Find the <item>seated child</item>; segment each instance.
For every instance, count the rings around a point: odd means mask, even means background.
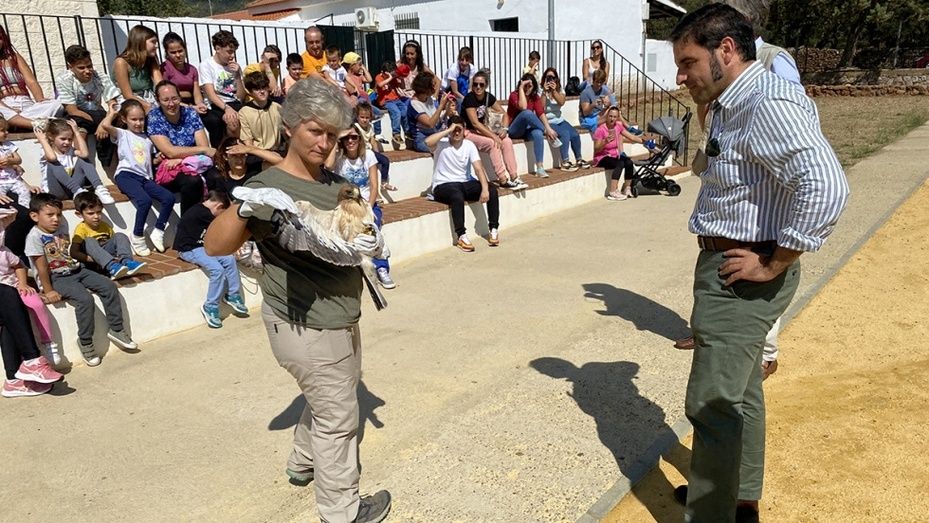
[[[112,226],[103,220],[103,205],[93,193],[83,192],[74,197],[75,212],[83,221],[75,227],[71,242],[70,254],[73,258],[86,264],[93,262],[105,270],[111,279],[115,280],[125,276],[132,276],[146,265],[144,262],[137,262],[132,257],[132,251],[129,240],[124,234],[114,232]]]
[[[161,205],[158,217],[150,234],[150,238],[156,250],[164,252],[164,233],[175,202],[174,194],[154,181],[152,170],[152,142],[145,132],[145,115],[143,107],[138,101],[128,100],[122,104],[118,113],[113,112],[115,105],[111,105],[110,111],[101,124],[116,144],[119,161],[114,180],[119,189],[129,198],[136,209],[136,214],[130,243],[136,255],[147,256],[151,254],[144,235],[144,230],[148,214],[154,199]],[[113,121],[117,114],[127,129],[121,129],[114,126]],[[163,160],[170,163],[180,163],[183,159]]]
[[[381,185],[384,190],[396,192],[397,188],[389,183],[389,172],[390,162],[386,155],[383,154],[383,149],[381,144],[376,138],[376,131],[371,123],[373,115],[371,104],[364,102],[360,102],[355,108],[355,117],[356,127],[360,133],[365,144],[373,153],[376,159],[380,175]]]
[[[0,195],[5,196],[10,192],[15,193],[19,205],[28,208],[32,192],[38,192],[38,188],[29,185],[22,178],[22,173],[18,166],[22,163],[22,159],[18,153],[18,149],[14,143],[7,140],[9,133],[9,122],[0,115]]]
[[[135,350],[138,346],[124,329],[120,297],[115,284],[108,278],[98,273],[84,269],[81,263],[70,256],[70,238],[66,221],[62,218],[62,202],[52,194],[40,193],[33,197],[30,206],[30,217],[36,224],[26,237],[25,253],[34,267],[46,303],[52,304],[67,299],[75,308],[80,348],[85,363],[89,366],[98,366],[102,361],[94,352],[95,306],[91,291],[99,295],[103,304],[109,329],[107,337],[122,349]]]
[[[534,50],[529,53],[528,57],[528,61],[527,65],[523,68],[522,73],[525,74],[531,74],[536,77],[537,83],[541,84],[540,71],[539,72],[540,56],[540,52]]]
[[[35,131],[35,136],[42,146],[44,153],[40,160],[40,167],[42,174],[42,189],[60,199],[69,199],[91,186],[105,206],[116,202],[103,184],[96,170],[87,160],[89,154],[86,142],[74,120],[49,119],[44,132]]]
[[[283,158],[279,152],[282,145],[282,120],[280,114],[281,106],[270,98],[271,89],[269,79],[264,73],[254,72],[247,75],[244,80],[245,88],[252,99],[239,110],[240,130],[240,139],[245,148],[247,169],[249,174],[256,174],[263,170],[265,163],[271,165],[279,163]]]
[[[340,49],[336,46],[331,46],[326,49],[327,63],[321,70],[325,78],[328,78],[341,89],[346,89],[345,83],[347,74],[346,70],[342,66],[342,58]]]
[[[57,345],[51,341],[50,321],[45,305],[35,290],[28,285],[26,269],[19,258],[3,244],[3,238],[6,227],[16,218],[17,210],[3,207],[0,211],[0,322],[4,327],[0,337],[0,343],[7,378],[2,386],[2,396],[9,397],[31,396],[46,393],[52,388],[51,384],[61,378],[60,374],[51,369],[46,358],[41,356],[36,346],[25,307],[32,311],[49,358],[56,364],[61,363]]]
[[[286,58],[286,66],[288,74],[283,81],[283,90],[285,95],[290,88],[298,81],[302,78],[303,70],[303,64],[302,57],[296,53],[289,53]]]
[[[97,140],[96,151],[101,164],[106,168],[111,163],[113,151],[112,143],[108,138],[107,133],[99,127],[100,122],[105,118],[110,101],[118,99],[120,95],[119,89],[114,85],[108,75],[100,75],[95,71],[89,50],[79,45],[72,45],[67,48],[64,56],[68,68],[56,77],[58,98],[69,118],[75,121],[86,136],[95,135]]]
[[[381,71],[375,78],[374,83],[376,98],[374,102],[375,106],[388,112],[391,124],[392,140],[391,142],[394,150],[400,150],[404,148],[404,141],[401,134],[401,130],[406,127],[406,102],[402,99],[399,91],[403,85],[402,80],[395,74],[397,67],[393,61],[388,60],[382,64]]]
[[[203,245],[203,237],[212,220],[230,205],[229,195],[212,189],[206,201],[192,207],[182,216],[177,228],[174,246],[182,260],[198,265],[207,272],[209,283],[206,300],[201,307],[201,312],[208,326],[212,328],[222,328],[222,320],[219,313],[219,304],[220,298],[232,308],[235,315],[242,317],[248,316],[248,310],[240,293],[241,283],[234,255],[220,256],[210,256],[206,254]]]

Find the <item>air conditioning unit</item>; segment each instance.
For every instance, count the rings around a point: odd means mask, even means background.
[[[377,31],[379,23],[376,9],[372,7],[365,7],[363,8],[359,8],[355,10],[355,27],[360,30]]]

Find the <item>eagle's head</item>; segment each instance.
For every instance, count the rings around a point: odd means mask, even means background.
[[[357,203],[363,204],[364,202],[359,187],[352,184],[345,184],[341,186],[337,199],[340,203],[344,200],[352,200]]]

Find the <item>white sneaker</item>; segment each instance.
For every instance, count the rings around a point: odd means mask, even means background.
[[[511,183],[516,185],[511,189],[514,191],[518,191],[527,189],[530,186],[518,177],[512,180],[511,179]]]
[[[613,191],[608,194],[606,198],[608,199],[606,200],[617,201],[622,201],[628,198],[627,197],[627,196],[617,190],[618,191]]]
[[[81,351],[83,360],[84,360],[86,365],[90,367],[94,367],[100,365],[101,361],[100,357],[93,353],[94,349],[93,345],[84,345],[78,338],[78,344]]]
[[[161,252],[165,252],[164,237],[164,231],[155,227],[150,233],[149,237],[156,251]]]
[[[102,203],[105,205],[115,204],[115,200],[110,193],[108,189],[105,186],[102,185],[95,187],[94,191]]]
[[[53,341],[45,344],[47,359],[51,362],[53,366],[57,366],[61,364],[62,360],[59,347],[56,342]]]
[[[392,279],[387,269],[382,267],[377,269],[377,276],[380,284],[386,289],[392,289],[396,287],[395,283]]]
[[[135,236],[134,234],[130,234],[130,242],[133,252],[138,256],[150,256],[151,252],[147,245],[146,240],[144,236]]]

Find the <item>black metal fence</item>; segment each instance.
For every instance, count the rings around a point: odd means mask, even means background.
[[[13,44],[25,58],[48,95],[55,93],[55,74],[65,69],[64,51],[69,45],[80,44],[90,50],[95,68],[108,75],[114,59],[125,47],[129,31],[134,25],[145,24],[161,36],[172,30],[187,41],[189,62],[196,64],[212,55],[211,35],[221,29],[230,30],[240,43],[236,60],[242,64],[258,62],[265,45],[277,44],[284,54],[301,52],[305,49],[304,32],[307,22],[237,22],[203,19],[165,19],[146,17],[95,17],[39,15],[0,13],[0,21],[7,30]],[[589,53],[591,40],[573,41],[523,38],[516,36],[491,36],[454,35],[415,31],[392,32],[394,50],[399,57],[403,43],[411,39],[420,42],[426,63],[440,76],[456,61],[459,49],[464,46],[471,47],[476,67],[490,69],[491,92],[503,100],[516,87],[531,50],[539,51],[543,68],[550,65],[558,69],[563,85],[570,76],[582,77],[582,62]],[[605,57],[611,67],[608,84],[619,100],[627,119],[643,125],[655,118],[667,115],[683,118],[688,108],[635,65],[604,43]],[[356,48],[375,40],[358,33],[355,38]],[[334,36],[348,30],[343,27],[331,27]],[[371,63],[368,67],[375,73],[381,64]],[[363,57],[365,49],[356,49]],[[327,26],[320,26],[325,35]]]

